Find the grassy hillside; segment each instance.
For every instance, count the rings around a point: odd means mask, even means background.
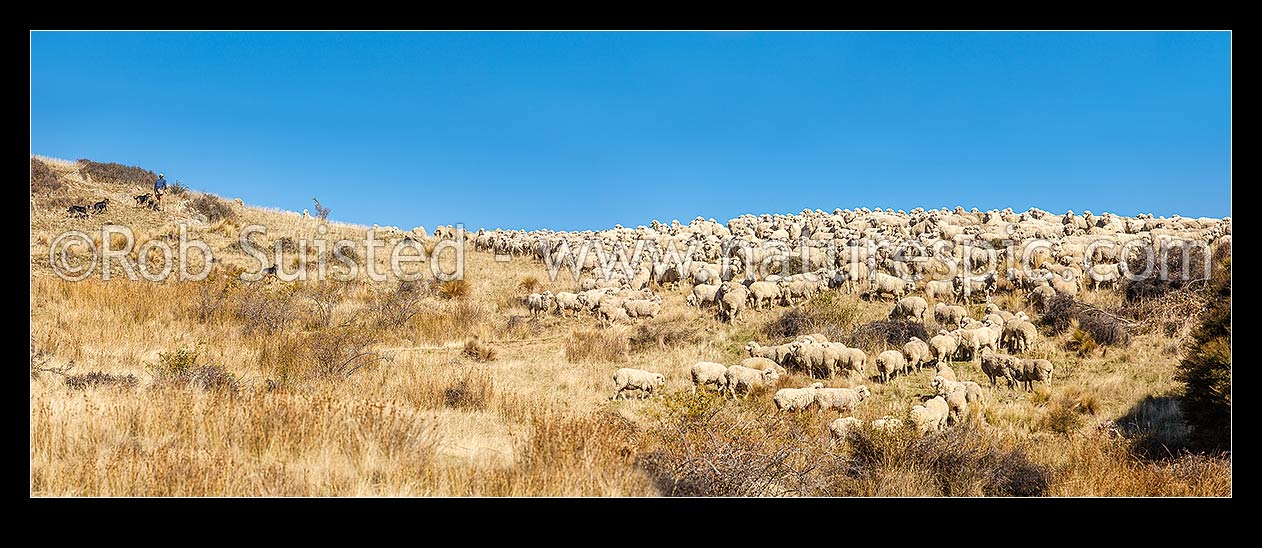
[[[1040,340],[1032,353],[1056,363],[1053,389],[992,389],[968,426],[921,438],[909,430],[886,433],[863,430],[842,444],[831,441],[827,427],[836,411],[778,415],[766,390],[738,402],[689,391],[688,367],[700,360],[737,364],[747,341],[785,341],[785,307],[750,312],[732,326],[684,303],[687,289],[663,291],[663,314],[634,324],[602,327],[592,318],[532,317],[520,299],[531,279],[556,292],[577,286],[564,271],[552,282],[540,263],[519,257],[507,263],[467,247],[464,282],[330,281],[319,283],[241,282],[232,274],[255,263],[235,243],[240,227],[257,223],[269,227],[260,243],[290,249],[320,233],[320,223],[290,212],[262,209],[192,191],[168,197],[161,212],[136,207],[130,197],[147,192],[148,181],[95,176],[80,163],[43,160],[33,175],[31,223],[31,490],[34,495],[776,495],[893,495],[1230,496],[1230,460],[1177,453],[1158,459],[1135,448],[1141,438],[1176,445],[1184,433],[1175,374],[1193,320],[1136,330],[1125,345],[1074,351],[1075,328]],[[62,280],[51,273],[48,246],[66,229],[97,233],[104,223],[133,226],[139,242],[178,237],[180,223],[211,246],[219,260],[205,281]],[[930,393],[931,368],[883,384],[855,375],[827,380],[829,386],[867,385],[874,394],[855,412],[860,418],[905,417],[916,396]],[[890,305],[839,292],[818,298],[797,311],[842,338],[887,315]],[[667,375],[665,397],[611,401],[613,370],[633,366]],[[66,206],[94,202],[110,197],[108,212],[79,220],[66,215]],[[960,379],[988,384],[975,362],[952,363]],[[1079,296],[1100,307],[1122,306],[1119,290]],[[329,236],[362,239],[366,227],[328,223]],[[495,350],[488,362],[464,352],[472,336]],[[999,303],[1011,311],[1025,308],[1022,299],[1003,297]],[[804,386],[810,379],[793,373],[780,386]],[[870,356],[885,348],[873,339],[864,339]]]

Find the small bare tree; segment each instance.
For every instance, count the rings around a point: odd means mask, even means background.
[[[321,221],[327,221],[329,215],[331,210],[329,208],[322,206],[318,199],[313,197],[314,206],[317,218]]]

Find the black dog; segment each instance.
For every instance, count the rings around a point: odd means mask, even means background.
[[[92,212],[98,214],[106,211],[109,203],[110,203],[110,199],[107,197],[101,201],[97,202],[92,205]]]
[[[67,212],[71,217],[85,218],[88,216],[88,212],[86,206],[73,205],[68,207]]]
[[[142,195],[136,196],[134,198],[137,206],[145,206],[149,204],[153,195],[147,193]]]

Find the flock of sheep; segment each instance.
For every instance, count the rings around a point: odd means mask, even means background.
[[[685,300],[692,307],[715,307],[720,321],[737,321],[744,310],[799,304],[824,291],[843,290],[873,299],[892,298],[891,319],[924,323],[929,312],[941,328],[928,342],[912,336],[901,348],[882,350],[871,360],[879,383],[926,366],[934,366],[933,396],[913,406],[907,418],[922,432],[936,431],[965,419],[969,405],[984,402],[985,392],[977,383],[957,380],[948,361],[977,360],[993,388],[1002,377],[1010,388],[1052,382],[1053,365],[1049,360],[1017,356],[1029,353],[1040,333],[1025,312],[1006,312],[990,300],[998,291],[1016,292],[1038,311],[1055,295],[1074,295],[1118,282],[1135,258],[1159,261],[1168,254],[1230,242],[1231,219],[1073,214],[1055,215],[1039,210],[955,210],[807,210],[795,215],[743,215],[724,224],[698,217],[689,224],[652,222],[650,226],[579,232],[479,230],[473,238],[475,249],[499,254],[533,257],[550,265],[567,265],[580,274],[577,291],[533,293],[523,298],[531,313],[590,314],[607,323],[657,316],[663,299],[649,287],[671,288],[691,284]],[[701,361],[690,368],[693,390],[710,386],[733,398],[759,387],[775,386],[790,368],[830,377],[846,370],[867,372],[868,354],[813,333],[780,345],[764,346],[752,341],[746,348],[750,357],[733,366]],[[871,393],[866,385],[830,389],[818,381],[805,387],[777,389],[772,400],[780,411],[798,411],[813,407],[851,412]],[[633,390],[652,397],[667,380],[659,373],[623,367],[614,373],[615,399]],[[838,437],[861,421],[848,415],[830,423]],[[966,304],[987,303],[982,318],[970,318]],[[872,422],[874,427],[898,427],[903,419],[885,417]],[[611,269],[610,257],[622,261]]]
[[[797,304],[822,291],[841,288],[875,298],[901,299],[920,289],[927,299],[957,303],[986,302],[998,291],[1017,291],[1038,308],[1056,294],[1072,295],[1114,284],[1128,273],[1128,259],[1159,258],[1230,240],[1231,219],[1137,216],[1053,214],[1035,208],[1018,214],[1010,209],[984,211],[951,210],[833,210],[807,210],[795,215],[743,215],[724,224],[698,217],[689,224],[656,222],[632,229],[619,225],[604,231],[512,231],[479,229],[472,239],[475,249],[503,255],[531,256],[550,265],[569,266],[582,277],[582,290],[643,291],[653,284],[662,287],[692,286],[686,302],[695,307],[713,306],[723,321],[736,321],[745,309]],[[554,295],[556,312],[583,311],[571,295]],[[899,314],[918,317],[928,310],[917,301]],[[611,304],[602,319],[612,322],[623,318]],[[596,313],[599,298],[588,292],[587,311]],[[541,294],[533,310],[541,311],[549,296]],[[556,307],[564,298],[567,308]]]
[[[1023,358],[995,352],[995,343],[1002,335],[990,317],[1008,317],[1011,324],[1029,323],[1023,314],[1008,314],[992,304],[987,306],[987,316],[982,322],[966,316],[955,330],[942,329],[929,344],[914,336],[900,349],[883,350],[874,358],[876,380],[886,384],[895,374],[907,374],[926,366],[934,366],[935,374],[930,384],[934,395],[912,407],[908,419],[921,432],[937,431],[966,419],[969,406],[985,402],[984,388],[975,382],[959,380],[948,362],[960,359],[959,349],[975,348],[965,359],[978,359],[993,388],[1002,377],[1010,389],[1019,385],[1031,391],[1035,382],[1045,383],[1050,389],[1054,367],[1048,359]],[[693,393],[702,388],[712,388],[734,399],[755,389],[775,386],[793,368],[814,376],[819,371],[831,377],[847,370],[866,376],[868,355],[861,349],[830,341],[823,333],[797,336],[793,341],[778,345],[747,344],[745,350],[750,355],[739,364],[729,366],[709,361],[698,362],[688,369]],[[820,381],[801,388],[781,388],[774,393],[773,401],[777,409],[785,412],[835,409],[849,414],[872,393],[866,385],[844,388],[825,387]],[[645,397],[651,397],[665,385],[665,375],[635,368],[621,368],[614,373],[615,399],[634,389]],[[856,417],[842,417],[830,423],[830,430],[839,437],[861,422]],[[903,419],[888,416],[873,422],[876,427],[901,427]],[[971,333],[976,330],[986,330],[989,334]]]

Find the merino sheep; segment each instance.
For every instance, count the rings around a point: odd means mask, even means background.
[[[816,382],[806,387],[800,388],[786,388],[778,390],[773,397],[773,401],[778,410],[782,412],[805,410],[815,403],[815,391],[823,387],[823,383]]]
[[[650,398],[656,390],[664,386],[665,380],[664,375],[634,368],[620,368],[614,372],[613,377],[616,389],[613,399],[617,399],[627,390],[640,390]]]
[[[556,312],[562,316],[566,316],[568,312],[572,312],[576,316],[585,308],[579,298],[579,294],[561,291],[554,295]]]
[[[853,417],[841,417],[831,422],[828,427],[830,431],[832,439],[837,440],[841,440],[845,438],[851,430],[862,427],[863,420]]]
[[[889,295],[896,299],[900,299],[909,293],[914,290],[914,283],[901,278],[880,272],[876,272],[869,277],[870,289],[877,297]]]
[[[712,384],[721,392],[726,389],[727,376],[726,378],[727,367],[719,363],[702,361],[695,364],[690,368],[690,376],[693,384],[691,393],[695,394],[698,386],[703,386],[708,384]]]
[[[934,362],[940,364],[946,361],[952,361],[957,351],[959,343],[959,339],[954,336],[949,334],[944,331],[930,339],[929,344],[931,355]]]
[[[886,431],[893,431],[903,427],[903,420],[889,415],[887,415],[881,418],[873,420],[870,425],[873,430]]]
[[[698,284],[693,286],[692,292],[687,299],[687,304],[698,308],[704,305],[717,303],[716,298],[720,286],[716,284]]]
[[[952,298],[954,294],[951,280],[931,280],[925,283],[924,292],[928,298],[940,302],[947,298]]]
[[[1021,382],[1028,391],[1033,391],[1033,382],[1044,382],[1050,388],[1052,382],[1053,366],[1049,360],[1043,359],[1023,359],[1021,362],[1021,375],[1017,380]]]
[[[889,319],[894,320],[913,319],[921,323],[924,323],[924,315],[928,308],[927,302],[922,298],[918,296],[910,296],[902,299],[897,302],[889,314]]]
[[[779,375],[776,369],[759,370],[737,365],[729,366],[724,374],[728,395],[735,399],[736,393],[742,389],[746,397],[756,388],[773,385],[778,379]]]
[[[997,350],[997,346],[998,334],[989,327],[983,326],[970,329],[957,329],[952,333],[959,339],[960,350],[965,350],[969,360],[975,360],[980,354],[983,349],[989,349],[991,352]]]
[[[946,426],[950,411],[946,400],[940,396],[936,396],[911,409],[909,417],[911,421],[922,434],[941,430]]]
[[[845,347],[839,343],[823,343],[828,346],[836,346],[841,347],[839,354],[840,358],[837,365],[839,369],[848,369],[862,374],[865,370],[866,366],[867,355],[862,349]]]
[[[642,318],[646,317],[651,318],[656,317],[662,306],[657,302],[645,300],[626,300],[621,304],[630,318]]]
[[[1030,292],[1027,299],[1036,309],[1041,312],[1045,310],[1048,304],[1057,293],[1055,289],[1047,285],[1037,287]]]
[[[844,410],[852,414],[858,404],[871,395],[870,390],[865,386],[861,385],[854,388],[820,388],[815,391],[815,398],[820,410],[835,409]]]
[[[918,369],[929,362],[932,358],[932,356],[929,345],[918,337],[912,337],[903,347],[902,351],[907,363],[907,370]]]
[[[751,341],[744,347],[751,357],[760,357],[770,359],[780,365],[785,365],[791,363],[791,357],[792,351],[790,347],[791,343],[787,344],[767,346],[763,346],[756,342]]]
[[[934,316],[935,320],[939,325],[953,329],[959,326],[962,321],[969,315],[964,307],[956,305],[950,305],[944,302],[937,302],[934,307]]]
[[[790,354],[796,363],[800,365],[813,377],[817,371],[825,372],[829,377],[833,375],[840,359],[839,349],[810,342],[797,341],[789,343]]]
[[[741,311],[745,309],[748,298],[748,291],[744,286],[728,281],[721,285],[719,293],[717,296],[719,307],[720,319],[728,323],[732,323],[738,318]]]
[[[784,376],[788,373],[785,368],[781,366],[771,359],[762,357],[750,357],[744,359],[740,364],[741,366],[762,371],[771,370],[776,370],[779,376]]]
[[[762,281],[756,281],[749,285],[749,298],[754,309],[760,309],[773,306],[775,302],[780,301],[783,295],[780,285],[774,282]]]
[[[935,368],[935,375],[940,376],[949,381],[956,381],[957,379],[954,371],[946,362],[938,362]]]
[[[1007,379],[1008,385],[1011,389],[1015,381],[1020,368],[1019,359],[1009,355],[1003,354],[996,354],[991,349],[982,350],[981,357],[981,370],[986,374],[990,381],[992,387],[997,386],[997,378],[1003,378]]]
[[[542,293],[531,293],[526,300],[527,307],[533,316],[537,316],[548,311],[552,307],[553,297],[551,291],[545,291]]]
[[[886,350],[877,355],[876,361],[877,371],[880,377],[882,384],[888,382],[891,376],[896,373],[905,373],[907,365],[905,358],[902,352],[898,350]]]

